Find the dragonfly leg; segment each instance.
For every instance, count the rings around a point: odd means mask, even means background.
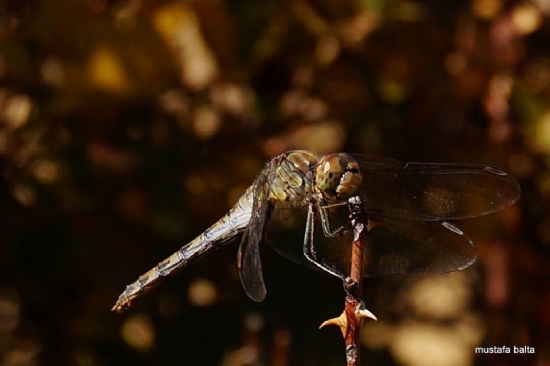
[[[333,207],[343,205],[347,205],[347,203],[342,203],[333,205],[325,206],[321,206],[319,207],[323,231],[326,237],[332,238],[337,236],[341,234],[346,227],[346,226],[343,225],[338,228],[334,230],[331,228],[330,221],[328,217],[328,213],[327,209]]]
[[[328,209],[336,207],[345,206],[349,205],[349,203],[347,202],[338,202],[340,203],[330,204],[323,205],[324,208]]]
[[[306,222],[306,230],[304,239],[303,250],[304,256],[312,263],[324,271],[333,275],[345,281],[348,277],[343,274],[332,266],[326,264],[322,259],[320,261],[317,257],[317,254],[315,249],[314,240],[314,214],[313,205],[309,205],[307,217]]]

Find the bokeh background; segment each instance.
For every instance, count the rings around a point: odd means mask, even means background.
[[[321,322],[342,312],[344,294],[338,280],[287,261],[266,246],[262,254],[268,293],[265,303],[251,302],[241,289],[235,263],[236,244],[223,247],[169,279],[121,316],[109,310],[124,287],[214,222],[233,205],[268,159],[288,149],[309,149],[320,153],[343,151],[391,157],[407,161],[462,162],[498,165],[516,176],[523,189],[521,201],[503,212],[458,223],[474,240],[479,252],[479,262],[464,272],[432,277],[399,276],[365,281],[365,302],[380,320],[363,326],[364,365],[550,365],[550,1],[294,0],[268,1],[242,0],[163,1],[141,0],[0,0],[0,20],[0,365],[344,365],[344,345],[338,328],[316,329]],[[475,355],[474,346],[534,346],[535,355]]]

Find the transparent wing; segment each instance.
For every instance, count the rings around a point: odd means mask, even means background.
[[[303,254],[303,246],[307,213],[307,205],[302,206],[293,202],[284,201],[275,203],[272,210],[267,226],[267,232],[266,241],[271,246],[280,254],[289,259],[297,263],[316,269],[319,269],[308,261]],[[316,216],[315,224],[316,228],[315,232],[318,232],[320,222]],[[315,240],[319,239],[315,236]]]
[[[477,257],[477,252],[472,242],[462,231],[452,224],[444,221],[436,222],[403,221],[385,217],[372,217],[374,226],[369,232],[364,255],[365,260],[364,269],[364,277],[371,277],[398,274],[440,274],[460,270],[468,267],[474,263]]]
[[[358,161],[362,176],[360,194],[366,205],[367,211],[376,211],[392,217],[414,220],[433,221],[474,217],[498,211],[516,202],[520,196],[520,187],[514,178],[498,168],[479,165],[456,164],[405,163],[389,159],[359,155],[351,155]]]
[[[364,277],[373,277],[398,274],[440,274],[464,269],[474,263],[477,256],[475,248],[470,239],[457,227],[445,221],[432,221],[402,220],[370,214],[371,226],[364,244],[365,252]],[[305,220],[306,208],[291,207],[288,203],[286,208],[278,207],[272,216],[269,227],[270,243],[280,254],[300,264],[316,269],[303,255],[301,241],[304,235],[303,226],[299,229],[299,221]],[[330,220],[336,219],[345,226],[341,234],[332,238],[326,237],[323,232],[319,215],[316,216],[315,244],[318,257],[341,272],[350,273],[351,245],[353,238],[350,221],[345,222],[347,206],[330,209]],[[287,230],[274,230],[270,228],[281,221],[286,222]]]
[[[305,234],[305,225],[308,209],[307,204],[297,204],[293,202],[277,202],[273,207],[267,229],[267,241],[278,253],[295,262],[317,270],[320,269],[306,259],[303,252],[303,246]],[[338,236],[332,238],[326,237],[323,233],[321,217],[317,209],[315,213],[314,230],[314,243],[318,259],[322,259],[327,264],[344,273],[348,273],[350,269],[349,262],[350,249],[353,238],[350,234],[351,229],[348,206],[344,205],[335,207],[328,210],[328,217],[333,231],[341,227],[345,227]]]
[[[259,244],[262,239],[264,230],[264,225],[267,219],[267,215],[269,208],[269,195],[271,184],[275,170],[268,165],[256,179],[251,190],[247,192],[252,195],[251,199],[253,203],[251,217],[249,224],[244,234],[239,247],[238,256],[238,263],[239,273],[243,287],[247,295],[255,301],[260,302],[266,297],[266,289],[263,277]]]
[[[365,245],[365,276],[369,277],[396,274],[429,274],[444,273],[463,269],[474,263],[477,255],[471,240],[455,226],[444,220],[469,218],[495,212],[516,202],[520,195],[520,188],[516,180],[500,169],[489,166],[457,164],[404,163],[388,159],[357,155],[353,155],[359,164],[362,176],[362,182],[358,192],[365,204],[368,217],[372,223]],[[296,262],[316,269],[303,255],[304,226],[307,208],[291,203],[276,204],[268,228],[272,246],[284,256]],[[341,272],[348,273],[350,269],[352,235],[348,209],[346,205],[329,208],[328,220],[332,232],[343,226],[342,234],[330,239],[324,234],[318,208],[316,213],[314,237],[317,255]]]

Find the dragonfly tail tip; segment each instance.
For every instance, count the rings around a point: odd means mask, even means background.
[[[111,311],[113,311],[118,313],[122,313],[126,310],[131,306],[131,304],[130,302],[122,303],[118,302],[112,307]]]

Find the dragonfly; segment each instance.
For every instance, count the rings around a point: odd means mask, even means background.
[[[469,237],[449,220],[472,218],[499,211],[517,201],[521,192],[519,184],[511,175],[494,166],[466,164],[402,162],[386,158],[344,153],[321,155],[301,150],[293,150],[281,154],[270,160],[251,185],[228,213],[208,229],[126,287],[111,310],[121,312],[129,307],[134,299],[148,292],[169,276],[215,249],[241,236],[237,259],[239,274],[245,292],[252,300],[262,301],[266,295],[260,256],[260,242],[267,241],[280,254],[300,264],[323,271],[343,279],[351,264],[351,247],[353,232],[348,205],[350,197],[360,197],[368,222],[368,232],[365,238],[363,273],[366,278],[402,274],[441,274],[464,269],[473,264],[477,257],[476,249]]]

